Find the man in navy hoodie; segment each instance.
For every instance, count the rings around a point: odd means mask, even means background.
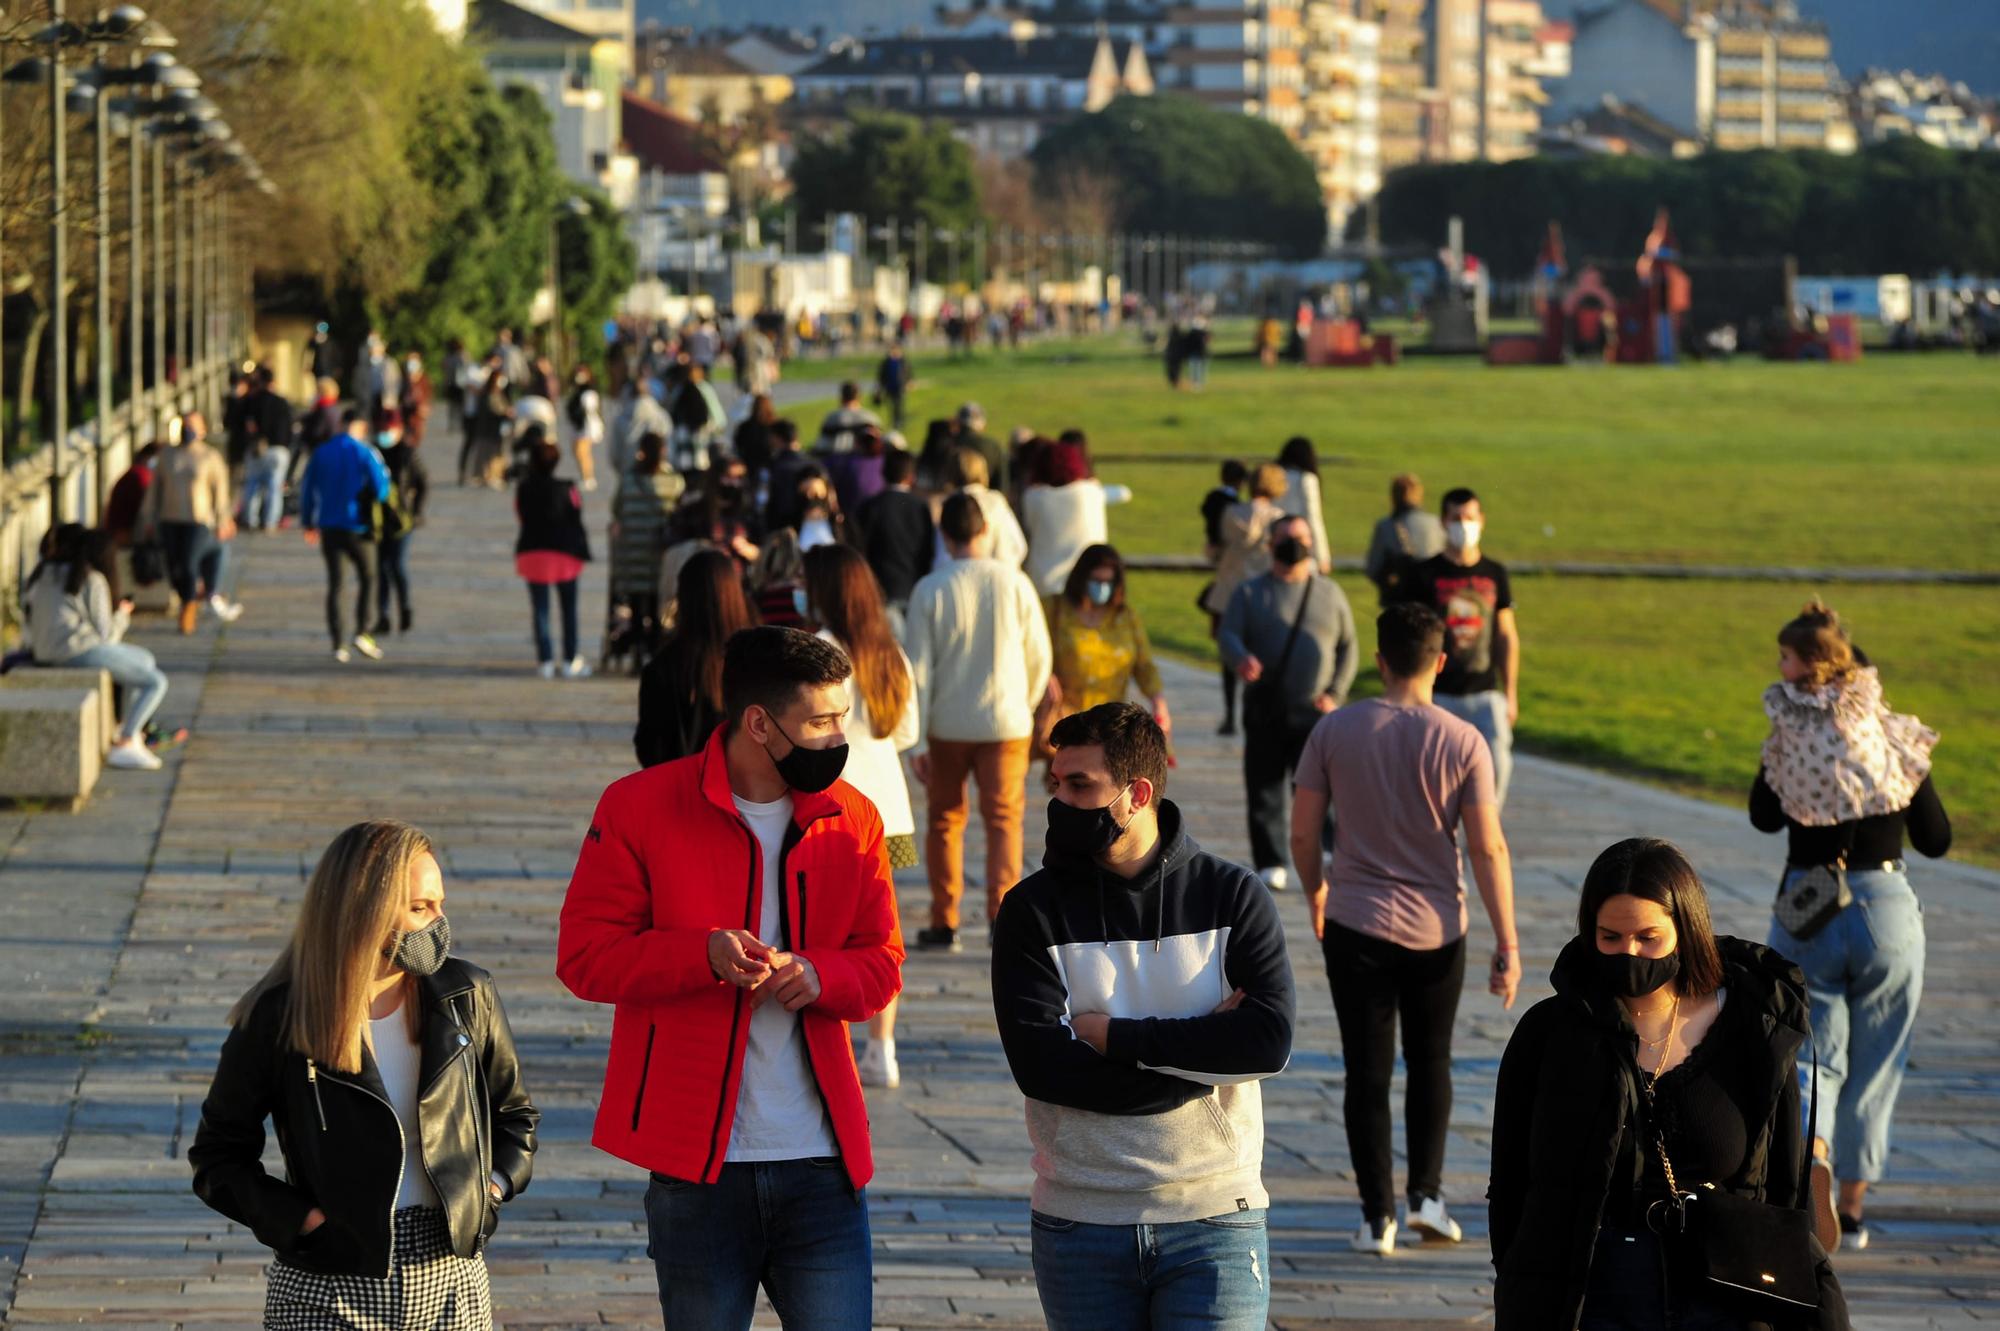
[[[299,487],[299,515],[307,542],[319,545],[327,570],[326,616],[337,662],[351,661],[351,650],[371,659],[379,659],[383,653],[367,631],[373,623],[373,604],[377,579],[374,507],[389,498],[391,481],[381,455],[364,438],[368,418],[352,407],[341,414],[341,433],[312,452]],[[352,563],[358,581],[353,638],[347,636],[341,613],[343,562]]]
[[[1044,867],[1007,895],[995,924],[991,985],[1002,1044],[1025,1101],[1033,1158],[1032,1257],[1045,1318],[1052,1331],[1095,1331],[1106,1326],[1261,1331],[1268,1316],[1269,1278],[1260,1081],[1289,1062],[1295,994],[1281,923],[1269,893],[1250,871],[1202,852],[1185,831],[1179,809],[1162,798],[1167,772],[1166,738],[1145,708],[1120,701],[1067,717],[1053,729],[1048,844]]]

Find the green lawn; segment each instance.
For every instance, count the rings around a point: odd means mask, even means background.
[[[1435,496],[1455,484],[1473,485],[1487,502],[1487,550],[1502,560],[2000,570],[2000,442],[1993,427],[2000,363],[1955,356],[1880,356],[1852,366],[1735,364],[1660,368],[1493,369],[1468,361],[1411,360],[1396,368],[1337,372],[1218,359],[1205,394],[1169,394],[1157,364],[1127,335],[954,363],[920,359],[914,424],[975,398],[986,407],[994,434],[1025,423],[1049,433],[1074,425],[1088,431],[1107,478],[1133,487],[1135,502],[1112,511],[1112,539],[1130,553],[1193,553],[1200,548],[1199,498],[1214,481],[1214,459],[1270,457],[1290,433],[1309,435],[1321,450],[1326,515],[1336,555],[1359,555],[1395,471],[1417,469]],[[2000,692],[2000,588],[1521,577],[1515,587],[1524,642],[1522,746],[1738,803],[1754,774],[1765,725],[1758,698],[1775,673],[1775,630],[1816,589],[1836,605],[1882,670],[1890,702],[1940,729],[1937,777],[1964,856],[2000,865]],[[1160,649],[1199,664],[1215,661],[1204,618],[1192,605],[1200,574],[1135,574],[1135,598]],[[1376,597],[1357,577],[1341,580],[1365,624]]]

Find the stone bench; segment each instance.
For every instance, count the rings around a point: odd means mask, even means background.
[[[99,732],[101,755],[117,735],[116,702],[116,687],[108,671],[99,668],[79,667],[42,667],[23,665],[0,677],[0,690],[65,691],[80,689],[95,690],[101,697]]]
[[[91,793],[100,772],[104,747],[101,736],[101,695],[93,689],[0,689],[0,799],[61,801],[74,811]]]

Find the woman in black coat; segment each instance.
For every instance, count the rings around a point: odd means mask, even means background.
[[[528,586],[539,672],[543,678],[582,678],[592,673],[579,651],[578,580],[591,555],[583,521],[581,497],[574,483],[555,476],[561,450],[533,424],[523,434],[528,463],[515,498],[520,527],[515,550],[517,571]],[[559,604],[561,616],[561,658],[556,657],[549,624],[551,591]]]
[[[699,752],[724,717],[720,674],[727,643],[732,634],[757,623],[734,558],[712,547],[694,554],[681,567],[676,584],[674,629],[642,671],[634,743],[640,767],[650,767]]]
[[[1661,1237],[1674,1212],[1654,1133],[1659,1128],[1681,1193],[1707,1185],[1775,1208],[1809,1209],[1797,1061],[1809,1038],[1805,987],[1797,967],[1766,947],[1713,933],[1701,880],[1678,850],[1664,841],[1632,838],[1605,850],[1586,876],[1576,936],[1564,949],[1551,975],[1556,994],[1525,1013],[1503,1056],[1496,1092],[1488,1223],[1497,1274],[1495,1327],[1508,1331],[1847,1331],[1846,1307],[1818,1239],[1810,1239],[1818,1309],[1778,1318],[1731,1301],[1690,1266],[1684,1244]]]
[[[500,1206],[528,1185],[539,1117],[525,1089],[510,1029],[489,974],[451,955],[442,879],[429,838],[408,824],[379,821],[354,825],[334,839],[314,871],[290,942],[265,977],[237,1003],[189,1156],[197,1195],[273,1250],[264,1317],[266,1327],[423,1326],[438,1331],[488,1331],[492,1325],[483,1250],[498,1224]],[[274,1126],[285,1169],[275,1176],[263,1164],[266,1119]]]

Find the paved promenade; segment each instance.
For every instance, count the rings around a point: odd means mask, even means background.
[[[174,678],[165,720],[192,722],[196,737],[158,774],[109,773],[81,815],[0,816],[0,1319],[13,1326],[254,1327],[260,1312],[264,1251],[192,1197],[185,1154],[221,1038],[223,1012],[277,952],[316,854],[339,828],[369,815],[419,822],[441,843],[457,949],[498,974],[545,1125],[533,1188],[509,1206],[490,1258],[500,1319],[511,1328],[659,1325],[640,1212],[643,1176],[586,1144],[611,1014],[570,999],[551,973],[555,919],[579,838],[600,788],[630,769],[634,681],[544,682],[533,676],[525,594],[511,572],[512,511],[504,496],[446,488],[412,552],[418,624],[380,663],[335,664],[322,628],[320,559],[293,533],[240,539],[243,620],[185,641],[152,623],[135,636],[161,653]],[[1515,1014],[1503,1013],[1475,978],[1459,1019],[1456,1106],[1446,1185],[1469,1239],[1456,1249],[1409,1245],[1387,1260],[1347,1252],[1357,1215],[1340,1122],[1342,1062],[1323,969],[1296,895],[1284,902],[1302,1003],[1292,1068],[1267,1086],[1275,1328],[1476,1326],[1491,1320],[1482,1205],[1493,1073],[1514,1016],[1546,991],[1545,971],[1567,936],[1580,875],[1605,843],[1636,832],[1668,835],[1686,845],[1710,882],[1724,929],[1760,937],[1780,842],[1751,832],[1738,810],[1713,808],[1544,762],[1522,762],[1507,817],[1519,875],[1528,982]],[[992,1030],[983,950],[976,939],[961,957],[913,956],[906,971],[901,1090],[870,1094],[880,1174],[871,1190],[880,1325],[890,1328],[1040,1326],[1027,1253],[1027,1151],[1019,1103]],[[1878,1245],[1839,1264],[1864,1331],[2000,1322],[2000,1056],[1991,1019],[2000,982],[2000,875],[1924,863],[1913,874],[1928,917],[1932,968],[1889,1181],[1871,1200]],[[1170,786],[1201,841],[1226,855],[1245,851],[1234,746],[1213,736],[1215,688],[1207,676],[1171,671],[1180,763]],[[601,563],[585,579],[586,652],[592,655],[604,605]],[[925,910],[921,874],[902,875],[901,904],[912,929]],[[600,541],[605,493],[589,496],[591,525]],[[1475,950],[1489,938],[1475,910]]]

